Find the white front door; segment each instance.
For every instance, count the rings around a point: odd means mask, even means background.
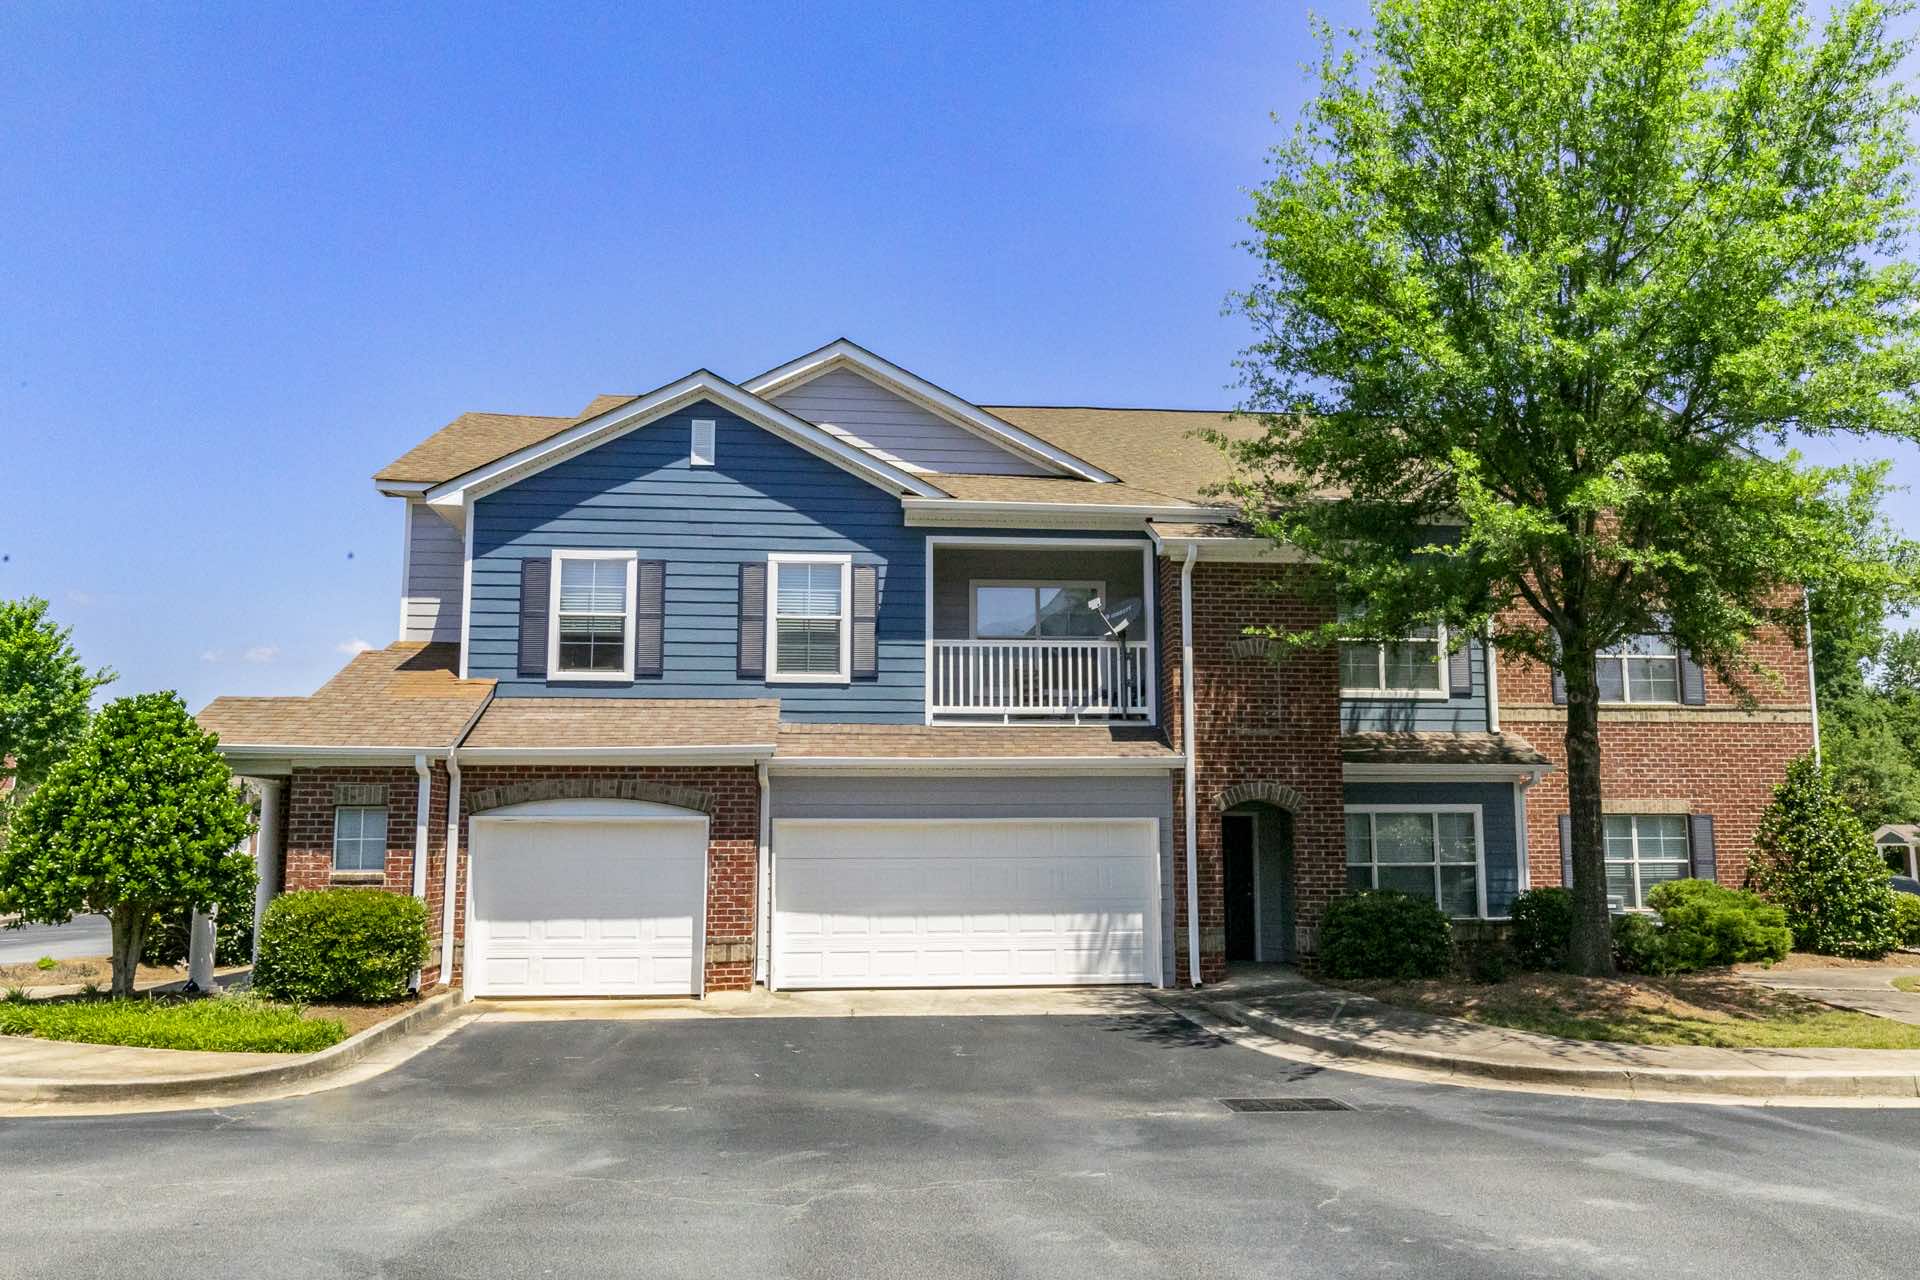
[[[591,812],[572,818],[549,811],[522,816],[476,817],[471,824],[471,890],[467,950],[467,987],[472,995],[530,996],[690,995],[701,992],[706,876],[707,823],[703,817],[625,818]]]
[[[1158,828],[1154,820],[794,820],[773,824],[775,906],[771,983],[779,988],[989,986],[1151,982],[1159,961]]]

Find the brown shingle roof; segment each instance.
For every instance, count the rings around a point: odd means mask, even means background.
[[[398,749],[442,749],[452,744],[492,693],[493,681],[457,678],[457,645],[402,642],[358,655],[310,697],[225,697],[214,700],[196,716],[202,726],[218,735],[222,746],[394,747]]]
[[[780,726],[776,759],[799,757],[851,758],[856,757],[974,758],[987,757],[1106,757],[1128,759],[1164,757],[1171,761],[1177,757],[1156,729],[1131,726],[1042,726],[1038,725],[940,726],[901,724],[787,723]]]
[[[1551,762],[1522,737],[1509,733],[1364,732],[1343,735],[1341,741],[1343,757],[1347,763],[1496,765],[1545,766]]]
[[[1097,483],[1075,478],[1021,476],[934,474],[925,478],[955,499],[980,501],[1162,506],[1187,506],[1188,500],[1162,492],[1125,484]]]
[[[1135,484],[1189,501],[1208,502],[1203,489],[1228,477],[1227,460],[1215,445],[1191,434],[1198,429],[1213,428],[1234,439],[1252,439],[1262,432],[1257,420],[1237,419],[1221,411],[1037,406],[980,406],[988,412],[1098,466],[1127,484]]]
[[[436,484],[540,441],[571,425],[572,419],[561,417],[472,412],[463,414],[374,474],[375,481]]]
[[[778,732],[778,699],[661,699],[577,697],[525,698],[496,698],[485,711],[464,744],[464,748],[634,748],[772,745]]]

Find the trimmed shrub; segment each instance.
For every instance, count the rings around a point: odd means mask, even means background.
[[[1894,898],[1885,864],[1873,848],[1868,832],[1808,756],[1793,762],[1761,824],[1748,873],[1748,885],[1783,909],[1796,946],[1819,954],[1877,958],[1897,945]]]
[[[1920,950],[1920,896],[1896,892],[1894,896],[1895,912],[1895,927],[1900,947]]]
[[[269,905],[262,923],[259,957],[254,971],[254,988],[267,996],[306,1003],[338,1001],[373,1002],[397,998],[407,991],[412,973],[426,962],[429,954],[428,917],[425,905],[413,897],[376,890],[346,888],[297,891],[279,896]]]
[[[1451,959],[1451,931],[1447,918],[1432,901],[1389,891],[1365,891],[1333,899],[1326,909],[1319,930],[1317,960],[1324,973],[1339,979],[1377,978],[1407,980],[1438,977],[1447,972]]]
[[[1794,941],[1783,909],[1750,892],[1727,888],[1707,880],[1685,879],[1660,884],[1649,893],[1649,904],[1659,913],[1663,958],[1668,972],[1689,972],[1705,968],[1752,962],[1773,963],[1786,957]]]
[[[1561,886],[1526,890],[1515,897],[1511,908],[1513,954],[1522,969],[1534,971],[1560,971],[1567,967],[1574,913],[1572,893]]]
[[[1639,914],[1625,914],[1615,918],[1612,927],[1612,941],[1616,967],[1623,972],[1656,975],[1668,972],[1660,928],[1651,917]]]

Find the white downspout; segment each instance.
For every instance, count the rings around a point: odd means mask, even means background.
[[[1807,671],[1809,683],[1809,696],[1812,721],[1814,762],[1817,770],[1821,765],[1821,740],[1815,672],[1814,639],[1811,615],[1810,590],[1803,588],[1803,614],[1805,622],[1805,645],[1807,653]]]
[[[417,777],[416,822],[413,858],[412,895],[423,903],[426,899],[428,879],[428,844],[430,824],[431,772],[429,757],[424,753],[417,753],[413,759]],[[417,992],[421,986],[422,972],[417,968],[412,975],[411,986]]]
[[[768,765],[764,759],[757,763],[760,807],[758,840],[759,886],[759,908],[756,913],[756,976],[761,983],[771,989],[770,927],[773,899],[771,877],[770,846],[771,801]]]
[[[448,749],[447,764],[450,779],[448,824],[444,873],[442,937],[440,963],[440,981],[443,986],[452,985],[457,873],[459,850],[461,776],[457,760],[458,745]]]
[[[1197,799],[1194,678],[1194,652],[1192,612],[1192,575],[1198,552],[1197,544],[1188,542],[1181,575],[1182,703],[1182,742],[1184,761],[1184,804],[1189,966],[1190,986],[1200,987],[1200,930],[1198,918],[1199,898],[1197,884]]]

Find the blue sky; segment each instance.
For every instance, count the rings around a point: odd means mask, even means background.
[[[46,595],[88,659],[120,671],[116,693],[175,687],[196,708],[216,694],[305,694],[356,645],[395,637],[400,505],[373,492],[370,473],[464,409],[572,413],[598,393],[646,390],[699,365],[739,379],[844,333],[967,397],[987,401],[1215,407],[1233,403],[1231,360],[1246,332],[1220,305],[1250,275],[1239,222],[1267,148],[1303,101],[1306,10],[1285,4],[753,6],[516,6],[7,6],[0,24],[0,596]],[[1902,482],[1920,481],[1920,454],[1899,457]]]

